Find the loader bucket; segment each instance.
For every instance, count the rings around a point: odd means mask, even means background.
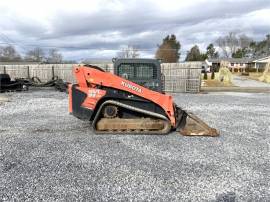
[[[179,116],[177,117],[181,117],[180,123],[178,125],[177,129],[182,135],[187,136],[210,136],[214,137],[219,136],[219,132],[214,128],[212,128],[203,121],[198,117],[192,113],[191,112],[187,112],[177,107],[177,109]]]

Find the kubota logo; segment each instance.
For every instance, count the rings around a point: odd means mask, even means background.
[[[122,87],[123,86],[138,92],[141,93],[142,93],[142,89],[133,85],[129,83],[127,83],[123,81],[121,83]]]

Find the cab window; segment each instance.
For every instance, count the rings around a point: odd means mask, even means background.
[[[118,75],[119,75],[124,78],[129,79],[156,79],[157,77],[157,73],[156,68],[154,64],[140,63],[122,63],[124,64],[120,64],[118,68]]]

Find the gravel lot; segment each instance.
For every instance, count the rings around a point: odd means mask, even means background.
[[[270,201],[270,195],[270,94],[224,93],[198,94],[178,94],[174,96],[178,105],[193,112],[201,117],[211,125],[221,130],[221,136],[217,138],[205,137],[184,137],[175,132],[165,136],[129,135],[94,135],[88,124],[68,114],[67,107],[68,103],[66,94],[49,90],[6,94],[11,97],[11,102],[5,102],[0,107],[0,200],[69,200],[126,201],[130,199],[141,201],[149,200],[160,201]]]

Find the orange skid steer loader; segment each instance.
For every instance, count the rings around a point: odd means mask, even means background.
[[[73,72],[77,80],[77,84],[69,84],[69,112],[79,119],[90,121],[95,133],[138,134],[166,134],[174,130],[178,131],[183,135],[198,136],[219,136],[218,130],[210,127],[195,115],[187,112],[179,107],[173,102],[173,98],[169,95],[154,91],[111,73],[104,70],[96,66],[87,65],[74,67]]]

